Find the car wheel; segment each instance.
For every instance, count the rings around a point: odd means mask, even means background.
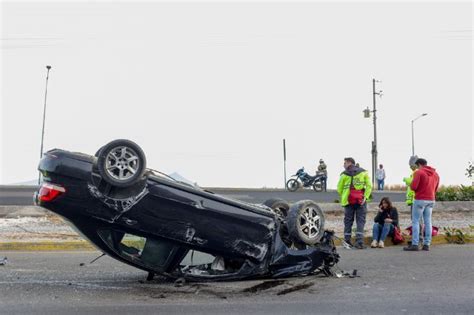
[[[314,181],[312,188],[313,186],[313,190],[317,192],[321,192],[323,189],[323,183],[320,181],[316,181],[315,183]]]
[[[141,148],[135,143],[129,140],[119,139],[111,142],[102,147],[97,153],[98,157],[97,166],[99,173],[104,180],[112,186],[121,187],[128,187],[138,182],[142,178],[146,168],[146,160],[145,155]]]
[[[286,185],[287,189],[291,192],[298,190],[299,186],[299,182],[295,179],[291,179],[287,181]]]
[[[295,242],[302,242],[309,245],[313,245],[319,242],[324,233],[324,225],[325,221],[323,213],[320,207],[312,201],[308,200],[304,201],[300,201],[292,205],[289,210],[287,221],[288,231],[291,239]]]
[[[273,198],[265,201],[263,204],[268,207],[272,209],[283,217],[287,217],[288,211],[290,207],[289,203],[282,199],[278,198]]]

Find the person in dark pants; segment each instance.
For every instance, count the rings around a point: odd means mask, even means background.
[[[340,196],[341,204],[344,208],[344,240],[351,245],[352,228],[355,217],[357,227],[356,234],[356,244],[353,246],[358,249],[365,249],[363,242],[367,208],[366,204],[370,197],[372,190],[372,185],[367,171],[361,168],[356,166],[353,158],[349,157],[344,159],[344,165],[345,171],[341,175],[337,186],[337,190]]]
[[[378,247],[380,248],[384,248],[384,242],[387,236],[392,235],[396,226],[398,226],[398,212],[396,208],[392,206],[391,200],[387,197],[381,199],[379,206],[379,211],[374,219],[373,234],[373,240],[370,247],[374,248]]]
[[[316,174],[319,175],[323,175],[323,183],[322,183],[324,192],[325,191],[327,191],[327,166],[324,162],[323,159],[320,159]]]

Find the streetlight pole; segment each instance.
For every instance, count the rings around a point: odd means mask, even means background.
[[[46,82],[45,93],[44,104],[43,115],[42,134],[41,139],[40,158],[41,160],[43,153],[44,133],[45,125],[46,108],[47,94],[48,81],[49,79],[49,74],[51,67],[52,66],[48,65],[46,66],[47,70]],[[38,181],[38,185],[40,184],[41,178],[41,173],[39,173]]]
[[[420,115],[411,121],[412,137],[412,156],[416,155],[415,154],[414,139],[414,122],[420,118],[421,118],[427,115],[427,113],[424,113]]]

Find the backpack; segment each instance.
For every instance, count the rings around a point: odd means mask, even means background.
[[[351,176],[350,192],[349,193],[348,201],[350,205],[362,205],[363,203],[365,190],[364,189],[360,190],[355,189],[354,185],[353,184],[353,176]]]

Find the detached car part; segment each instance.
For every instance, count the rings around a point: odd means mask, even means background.
[[[115,140],[100,148],[95,156],[55,149],[47,152],[38,165],[45,181],[35,194],[35,203],[61,216],[71,223],[78,231],[101,251],[118,260],[153,274],[157,274],[174,279],[183,278],[189,281],[203,281],[230,280],[269,277],[275,278],[310,274],[316,271],[328,270],[338,262],[339,258],[334,245],[332,232],[324,231],[324,217],[320,208],[313,201],[301,201],[291,206],[282,199],[271,199],[261,205],[251,204],[227,198],[185,183],[178,182],[163,174],[146,168],[145,154],[137,144],[128,140]]]

